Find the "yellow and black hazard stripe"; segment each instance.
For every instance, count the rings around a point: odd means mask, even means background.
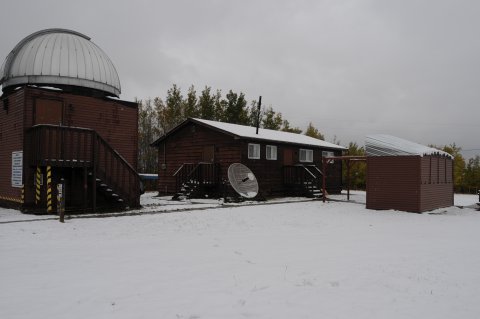
[[[21,202],[23,205],[25,196],[24,193],[24,186],[22,183],[21,192]]]
[[[52,202],[52,177],[51,166],[47,166],[47,212],[51,213],[53,209]]]
[[[17,198],[8,196],[0,196],[0,200],[8,201],[13,202],[19,203],[21,204],[23,203],[22,199]]]
[[[37,206],[40,202],[41,198],[41,168],[38,166],[37,165],[36,171],[36,175],[35,182],[36,180],[35,187],[35,203]]]

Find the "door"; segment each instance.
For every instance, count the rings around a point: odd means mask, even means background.
[[[35,99],[35,105],[34,124],[45,124],[62,125],[63,121],[63,101],[44,99]]]
[[[205,146],[203,149],[202,158],[202,162],[214,163],[214,155],[215,149],[214,145],[209,145],[211,146]]]
[[[34,125],[41,124],[62,125],[63,121],[63,102],[58,100],[36,98],[35,100],[34,113]],[[62,159],[64,146],[63,143],[63,137],[60,130],[51,130],[41,139],[42,154],[45,154],[46,158],[53,159]]]
[[[293,157],[294,153],[293,149],[291,149],[285,148],[283,151],[283,165],[285,166],[289,166],[294,165],[294,162]]]

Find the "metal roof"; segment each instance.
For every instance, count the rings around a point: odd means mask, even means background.
[[[239,138],[255,140],[259,140],[300,145],[338,150],[347,150],[345,147],[314,138],[301,134],[259,128],[258,134],[256,134],[256,127],[234,124],[195,118],[189,118],[166,134],[155,141],[150,145],[155,146],[164,139],[189,122],[200,124],[234,136]]]
[[[452,158],[454,158],[449,153],[406,140],[394,136],[383,134],[366,135],[365,146],[367,156],[413,156],[436,155],[446,156]]]
[[[95,43],[91,42],[89,37],[75,31],[63,29],[47,29],[31,34],[18,43],[5,60],[0,70],[0,83],[4,90],[6,87],[26,84],[57,85],[68,85],[84,87],[100,90],[115,96],[119,95],[121,91],[120,81],[116,70],[110,59]]]

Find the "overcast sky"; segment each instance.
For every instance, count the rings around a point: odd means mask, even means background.
[[[480,33],[480,1],[410,0],[389,1],[385,0],[346,1],[342,0],[248,1],[195,0],[187,1],[89,1],[28,1],[3,1],[0,10],[0,59],[4,59],[17,43],[27,35],[45,28],[67,28],[86,34],[111,58],[119,74],[122,86],[121,98],[125,100],[165,97],[168,89],[175,83],[185,92],[192,83],[199,93],[206,86],[227,91],[243,92],[250,101],[261,95],[263,104],[270,105],[294,126],[305,129],[310,120],[331,142],[335,135],[344,145],[353,140],[363,146],[365,134],[386,133],[424,144],[449,144],[454,142],[466,150],[480,148]],[[469,156],[480,154],[477,150],[463,153]]]

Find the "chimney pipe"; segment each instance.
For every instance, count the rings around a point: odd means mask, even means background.
[[[258,108],[257,117],[256,134],[258,135],[259,128],[260,124],[260,118],[261,104],[262,96],[259,96]]]

